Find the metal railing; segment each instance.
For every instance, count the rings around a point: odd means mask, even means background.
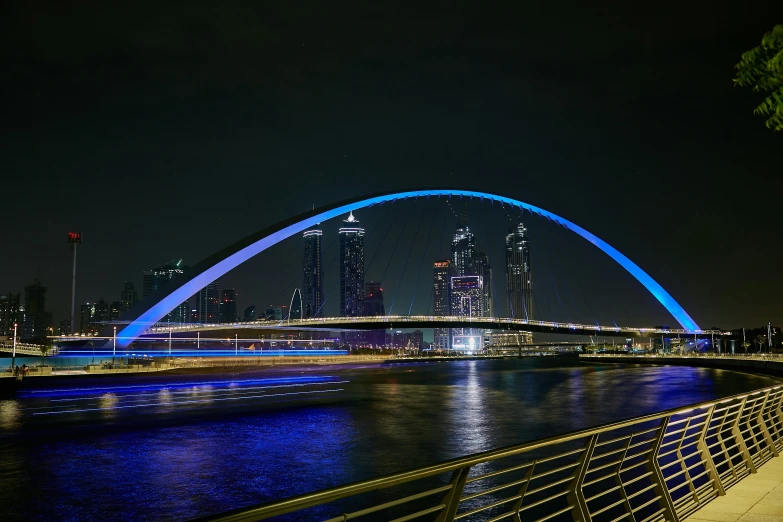
[[[783,361],[783,354],[779,353],[770,353],[766,352],[741,354],[732,354],[708,352],[702,353],[690,353],[676,354],[669,353],[665,354],[657,353],[648,353],[640,354],[630,353],[626,354],[622,353],[608,354],[580,354],[580,358],[590,359],[593,358],[604,358],[608,359],[617,358],[639,358],[648,359],[652,358],[671,359],[709,359],[732,360],[771,361]]]
[[[219,515],[206,520],[235,521],[261,520],[280,516],[284,519],[334,522],[353,520],[434,520],[438,522],[524,520],[630,521],[634,522],[679,521],[717,497],[783,450],[783,384],[719,400],[703,403],[460,458],[435,465],[311,493]]]

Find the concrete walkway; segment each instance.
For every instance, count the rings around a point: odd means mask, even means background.
[[[717,498],[685,520],[696,522],[708,521],[717,522],[783,522],[783,457],[775,457],[764,464],[758,469],[758,473],[750,475],[729,489],[724,496]]]

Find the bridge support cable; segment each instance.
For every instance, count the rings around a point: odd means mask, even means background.
[[[406,216],[404,223],[396,242],[394,247],[392,251],[392,255],[389,258],[385,268],[381,277],[378,281],[382,284],[390,266],[399,245],[401,239],[407,226],[408,217]]]
[[[414,287],[414,291],[410,302],[408,315],[411,315],[413,306],[418,288],[423,267],[429,247],[431,237],[434,226],[433,227],[437,214],[437,209],[434,210],[432,218],[429,223],[428,232],[424,250],[421,259]]]
[[[402,280],[404,276],[413,251],[415,247],[415,242],[418,236],[421,224],[422,219],[424,215],[425,209],[423,208],[419,217],[411,245],[411,246],[408,250],[408,254],[405,262],[394,293],[391,304],[386,314],[392,316],[392,311],[399,291]]]
[[[436,250],[436,254],[439,260],[443,258],[442,254],[443,242],[446,234],[448,218],[449,216],[447,211],[444,216],[444,217],[440,239],[438,247]],[[430,315],[431,308],[433,297],[434,291],[430,291],[429,294],[427,309],[427,315]],[[449,204],[449,208],[451,208]],[[448,199],[447,202],[448,205]]]

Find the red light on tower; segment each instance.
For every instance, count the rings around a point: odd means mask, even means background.
[[[71,244],[78,243],[82,243],[82,236],[81,232],[68,232],[68,243]]]

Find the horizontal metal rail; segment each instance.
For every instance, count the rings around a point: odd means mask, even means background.
[[[355,520],[434,520],[438,522],[505,520],[573,520],[679,521],[697,510],[783,451],[783,384],[756,391],[506,447],[382,477],[296,496],[203,519],[230,522],[262,520],[291,514],[287,519],[340,521]]]

